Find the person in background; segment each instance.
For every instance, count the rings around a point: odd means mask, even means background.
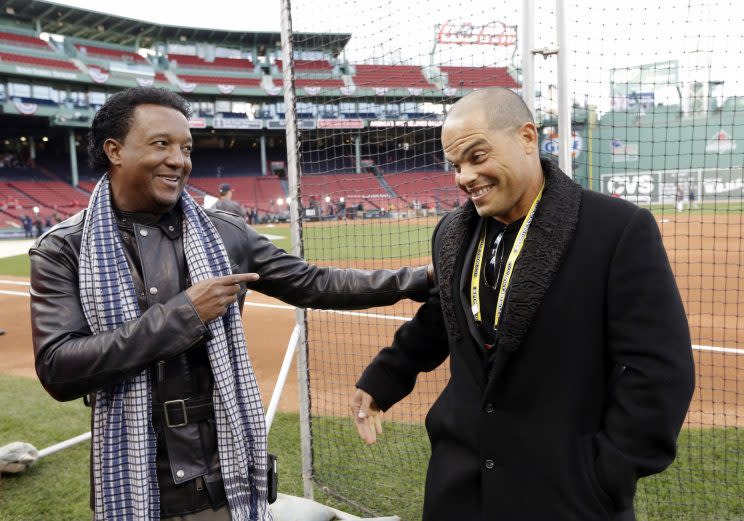
[[[247,217],[245,209],[236,201],[232,200],[233,190],[230,184],[224,183],[219,186],[219,200],[215,203],[214,208],[220,210],[232,213],[242,217],[244,220]]]

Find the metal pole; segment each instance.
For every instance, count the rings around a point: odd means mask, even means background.
[[[571,111],[569,99],[570,90],[568,76],[568,52],[566,28],[566,4],[564,0],[556,0],[556,17],[558,52],[558,78],[557,82],[558,94],[558,109],[559,115],[558,119],[559,147],[559,165],[565,174],[572,178],[572,144]]]
[[[297,324],[292,333],[286,350],[285,355],[274,389],[266,414],[266,426],[267,434],[269,433],[278,407],[279,401],[285,385],[287,376],[295,353],[299,338],[300,328]]]
[[[82,434],[59,443],[53,445],[39,451],[38,454],[38,458],[42,458],[67,448],[88,440],[91,438],[91,432],[87,432]]]
[[[290,206],[292,253],[298,256],[303,256],[300,180],[301,176],[299,158],[299,138],[297,125],[292,34],[291,5],[290,0],[281,0],[281,35],[283,66],[283,79],[286,127],[285,126],[287,149],[287,169],[291,202]],[[302,469],[304,497],[313,499],[312,479],[313,471],[311,419],[310,414],[310,393],[307,355],[306,310],[298,308],[296,312],[296,325],[299,329],[299,347],[297,364],[298,376],[302,462]]]
[[[525,103],[532,113],[534,118],[536,116],[535,107],[535,87],[534,54],[533,55],[535,33],[534,28],[534,0],[523,0],[522,22],[522,97]]]
[[[260,145],[261,167],[261,172],[262,176],[267,176],[267,167],[266,144],[266,138],[265,134],[261,134],[260,139]]]
[[[69,151],[70,156],[71,176],[71,183],[73,187],[77,187],[79,183],[78,178],[78,171],[76,151],[76,142],[74,129],[70,128],[68,131]]]
[[[361,135],[357,134],[355,137],[355,170],[357,174],[361,173]]]

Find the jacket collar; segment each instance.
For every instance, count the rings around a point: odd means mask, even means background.
[[[499,334],[497,355],[490,378],[494,377],[510,354],[519,349],[543,299],[566,253],[577,225],[583,190],[547,159],[542,159],[541,164],[545,178],[545,188],[513,276]],[[462,320],[458,320],[456,304],[463,310],[471,337],[476,330],[468,298],[461,297],[466,286],[481,220],[478,215],[472,202],[468,204],[455,211],[443,233],[439,255],[440,289],[443,316],[455,341],[462,342]]]
[[[114,212],[117,222],[118,227],[133,233],[135,224],[151,227],[159,227],[166,236],[173,240],[181,236],[181,219],[182,215],[179,206],[176,206],[167,213],[162,215],[143,212],[125,212],[114,208]]]

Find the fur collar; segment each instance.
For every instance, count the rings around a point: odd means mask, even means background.
[[[512,279],[499,336],[498,349],[507,352],[514,352],[519,348],[565,254],[577,225],[583,190],[563,173],[551,160],[541,159],[545,181],[545,188]],[[460,305],[459,286],[461,272],[471,267],[463,265],[467,250],[480,218],[472,202],[468,203],[448,216],[443,224],[437,253],[442,312],[449,332],[455,342],[462,341],[462,334],[468,334],[467,326],[458,321],[455,306]]]

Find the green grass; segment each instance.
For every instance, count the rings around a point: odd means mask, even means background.
[[[710,202],[699,204],[697,208],[690,209],[686,202],[682,214],[699,215],[740,215],[744,214],[744,201],[720,201],[718,202]],[[641,205],[649,208],[655,215],[662,216],[673,216],[678,214],[675,203],[665,203],[657,205]]]
[[[366,448],[358,438],[349,418],[320,417],[312,420],[315,436],[316,500],[352,513],[365,514],[353,506],[341,502],[333,496],[340,495],[354,498],[380,514],[397,514],[405,521],[414,521],[420,518],[424,474],[428,455],[428,442],[422,425],[385,423],[385,435],[377,445]],[[744,432],[740,429],[687,429],[681,434],[679,458],[668,472],[640,481],[636,505],[639,521],[731,521],[744,519]],[[86,442],[42,459],[21,475],[4,475],[0,485],[0,521],[76,521],[90,518],[88,503],[89,471],[89,443]],[[35,380],[0,375],[0,446],[13,441],[29,442],[40,449],[86,431],[89,427],[89,411],[80,400],[61,404],[52,400]],[[300,444],[297,414],[278,414],[269,437],[269,449],[279,456],[280,492],[302,496]]]
[[[89,507],[89,442],[84,442],[40,460],[23,474],[3,475],[0,481],[0,521],[78,521],[92,518]],[[89,430],[90,412],[80,400],[63,403],[56,402],[45,392],[37,380],[0,375],[0,446],[17,441],[27,442],[41,449]],[[269,450],[279,455],[280,491],[288,494],[302,496],[303,492],[301,473],[300,443],[298,414],[279,413],[275,419],[269,440]]]
[[[0,258],[0,275],[10,276],[29,277],[30,275],[30,265],[29,256],[26,254],[21,254],[16,256]]]
[[[426,257],[430,256],[431,236],[435,223],[413,224],[402,221],[380,219],[359,224],[352,221],[323,223],[314,223],[303,228],[305,258],[314,261],[369,260],[369,261],[394,260]],[[291,251],[290,229],[285,225],[274,227],[262,225],[255,227],[258,232],[283,237],[273,243],[287,251]]]

